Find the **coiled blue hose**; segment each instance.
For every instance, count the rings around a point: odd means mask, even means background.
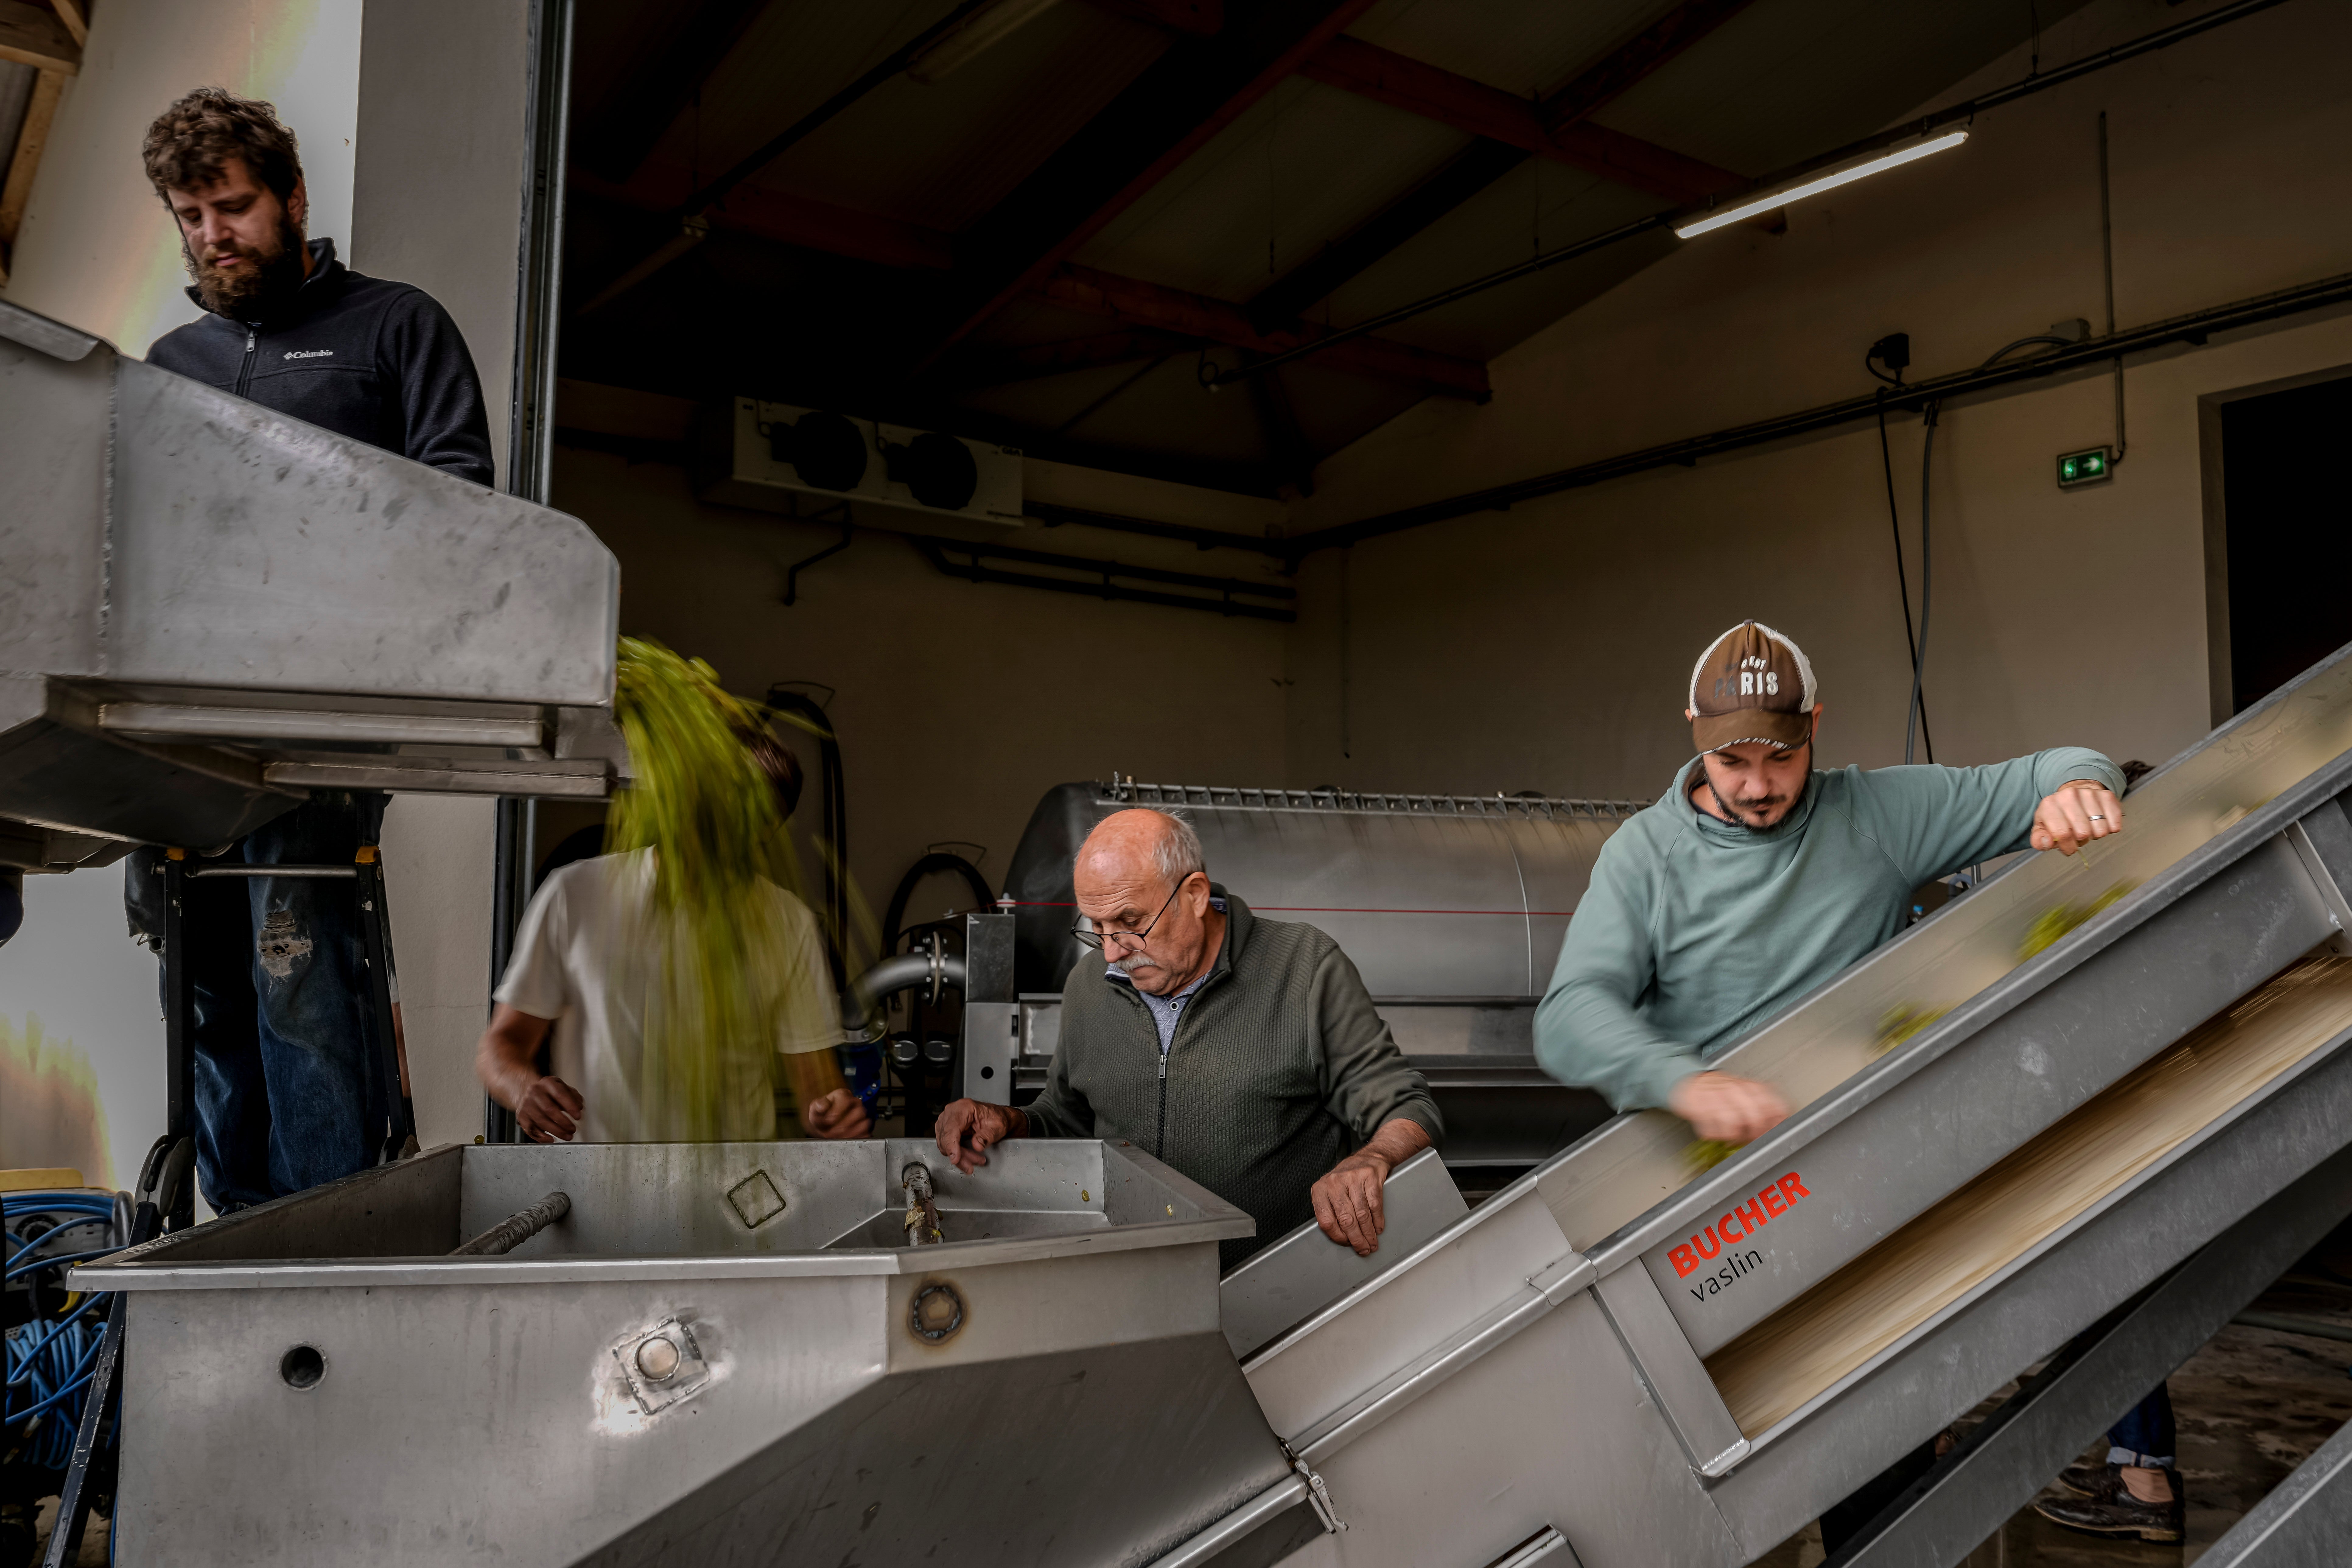
[[[61,1318],[37,1319],[5,1331],[5,1395],[0,1409],[0,1426],[14,1427],[47,1415],[33,1434],[23,1456],[28,1464],[59,1469],[69,1464],[82,1401],[103,1342],[108,1294],[89,1294]],[[63,1253],[35,1254],[57,1231],[114,1222],[115,1206],[110,1197],[82,1191],[15,1193],[0,1195],[0,1215],[6,1221],[5,1279],[11,1280],[104,1256],[116,1249],[110,1230],[105,1246]],[[18,1224],[37,1217],[51,1219],[53,1227],[29,1238],[19,1232]]]

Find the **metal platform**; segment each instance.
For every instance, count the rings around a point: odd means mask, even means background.
[[[0,302],[0,462],[9,502],[0,512],[0,862],[43,870],[105,861],[126,841],[207,847],[228,842],[320,789],[603,796],[623,755],[610,721],[618,592],[616,561],[579,521],[306,424],[121,354],[99,339]]]

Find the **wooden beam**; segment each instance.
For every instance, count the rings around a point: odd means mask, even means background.
[[[688,113],[700,90],[768,5],[769,0],[704,0],[655,58],[628,73],[614,86],[614,99],[586,117],[574,137],[575,160],[597,174],[616,181],[627,181],[680,117]]]
[[[1242,306],[1073,264],[1063,264],[1032,290],[1035,298],[1073,310],[1113,319],[1130,326],[1159,329],[1265,354],[1283,352],[1324,335],[1329,329],[1299,321],[1278,331],[1261,331]],[[1343,340],[1313,361],[1324,369],[1414,384],[1430,394],[1485,402],[1492,394],[1484,364],[1373,336]]]
[[[1636,36],[1543,100],[1541,114],[1547,129],[1555,133],[1590,116],[1713,32],[1751,4],[1753,0],[1684,0]]]
[[[26,0],[0,0],[0,58],[33,66],[36,69],[77,75],[81,65],[81,47],[57,14],[46,5],[34,5]]]
[[[67,78],[63,71],[44,68],[37,76],[4,183],[0,183],[0,282],[5,282],[37,170]]]
[[[1211,38],[1182,37],[958,240],[961,280],[941,303],[947,330],[916,368],[925,368],[1009,303],[1045,283],[1055,268],[1369,9],[1373,0],[1267,0]]]
[[[86,47],[89,30],[85,0],[50,0],[53,8],[77,45]]]
[[[1342,36],[1333,39],[1303,63],[1301,73],[1313,79],[1678,203],[1746,186],[1746,177],[1632,136],[1582,121],[1549,130],[1538,102],[1357,39]]]

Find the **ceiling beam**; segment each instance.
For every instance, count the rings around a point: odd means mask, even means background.
[[[1333,39],[1302,64],[1301,73],[1310,79],[1679,204],[1748,185],[1748,178],[1643,140],[1580,121],[1548,128],[1541,105],[1532,100],[1347,36]]]
[[[769,0],[701,0],[664,50],[615,85],[614,99],[587,118],[574,137],[575,161],[600,176],[615,181],[628,180],[680,117],[688,112],[709,80],[769,4]]]
[[[1540,113],[1547,130],[1556,132],[1589,117],[1718,28],[1748,6],[1754,0],[1684,0],[1628,41],[1567,84],[1544,99]]]
[[[1521,147],[1480,136],[1459,156],[1350,232],[1260,292],[1249,304],[1254,321],[1299,316],[1521,164],[1529,154]],[[1618,49],[1604,57],[1541,102],[1538,110],[1549,133],[1584,119],[1685,51],[1747,6],[1753,0],[1685,0]]]
[[[79,74],[83,49],[48,5],[33,5],[25,0],[0,0],[0,58],[32,66],[37,70],[58,71],[67,75]]]
[[[1276,332],[1259,330],[1243,307],[1175,289],[1109,274],[1076,264],[1063,264],[1032,291],[1037,299],[1072,310],[1118,320],[1128,326],[1160,329],[1263,354],[1285,352],[1323,335],[1328,329],[1299,321]],[[1323,369],[1414,384],[1429,394],[1485,403],[1492,395],[1486,366],[1477,362],[1374,337],[1349,339],[1312,361]]]
[[[85,0],[50,0],[52,7],[78,46],[87,46],[89,29]]]
[[[918,363],[923,369],[1008,304],[1043,283],[1062,262],[1369,9],[1373,0],[1267,0],[1244,20],[1230,19],[1213,37],[1179,37],[1169,49],[958,240],[961,277],[941,303],[946,330]]]

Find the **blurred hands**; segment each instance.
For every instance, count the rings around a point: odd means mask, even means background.
[[[1688,1122],[1700,1139],[1743,1145],[1770,1130],[1790,1114],[1790,1108],[1775,1089],[1760,1082],[1715,1071],[1703,1071],[1683,1078],[1671,1091],[1667,1109]]]

